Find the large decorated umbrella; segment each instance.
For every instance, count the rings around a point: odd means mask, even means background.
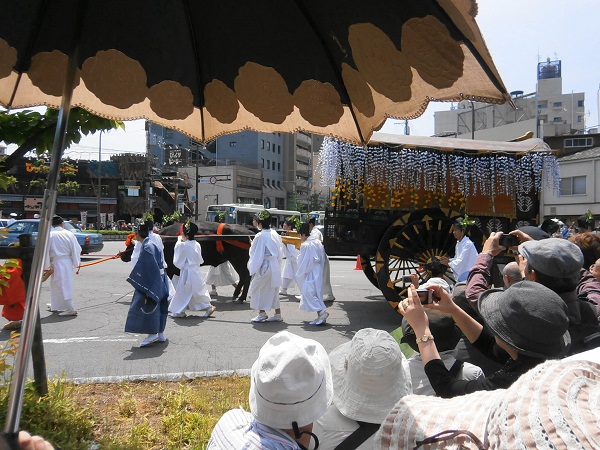
[[[85,1],[4,0],[0,16],[0,104],[9,108],[37,105],[60,106],[68,58],[78,50],[72,103],[101,116],[123,120],[142,118],[178,130],[204,143],[222,134],[248,129],[266,132],[287,132],[299,130],[334,136],[354,143],[366,143],[387,117],[412,119],[423,113],[429,101],[470,99],[500,104],[509,98],[474,19],[478,8],[474,0],[255,0],[251,1],[121,0]]]
[[[366,143],[387,117],[410,119],[422,114],[430,100],[456,101],[466,99],[502,104],[510,98],[495,68],[474,18],[478,9],[474,0],[229,0],[5,0],[0,3],[0,105],[10,109],[39,105],[61,108],[41,217],[41,222],[27,298],[21,346],[17,358],[4,431],[14,434],[18,429],[23,384],[38,305],[42,267],[57,195],[58,166],[64,145],[64,134],[70,106],[78,106],[104,117],[122,120],[144,118],[184,133],[205,143],[220,135],[248,129],[266,132],[292,132],[300,130],[337,137],[355,143]]]

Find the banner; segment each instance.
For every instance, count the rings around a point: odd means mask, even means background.
[[[114,221],[114,213],[108,213],[108,223],[111,223],[111,225]]]
[[[87,227],[87,211],[81,211],[80,214],[81,219],[81,223],[82,229],[86,229]]]
[[[106,223],[106,213],[101,213],[100,216],[100,223],[101,225],[105,225]]]

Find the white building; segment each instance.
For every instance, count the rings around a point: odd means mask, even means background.
[[[458,106],[448,111],[435,112],[435,135],[454,135],[459,138],[503,141],[512,140],[532,130],[539,138],[582,132],[585,128],[585,93],[562,93],[561,61],[548,61],[538,64],[537,85],[537,92],[527,93],[518,90],[511,93],[516,110],[509,104],[493,105],[465,100],[459,103]]]

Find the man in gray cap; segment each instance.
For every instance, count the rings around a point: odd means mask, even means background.
[[[569,321],[569,329],[572,340],[571,354],[586,350],[600,345],[600,328],[594,306],[590,303],[579,298],[576,289],[580,280],[584,259],[581,249],[575,244],[566,240],[557,238],[552,238],[539,241],[526,241],[519,245],[519,265],[524,278],[542,284],[557,293],[563,300],[567,306]]]

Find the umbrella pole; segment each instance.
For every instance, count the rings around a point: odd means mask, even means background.
[[[27,287],[26,296],[26,308],[24,314],[20,345],[15,358],[13,375],[10,390],[4,431],[0,439],[0,449],[18,449],[17,439],[22,408],[25,381],[27,373],[28,357],[31,351],[36,321],[39,314],[39,299],[44,262],[49,246],[49,238],[51,227],[51,220],[54,214],[57,197],[57,187],[59,176],[60,162],[65,144],[67,124],[71,106],[77,57],[77,49],[69,57],[62,97],[52,151],[51,161],[47,185],[44,194],[37,242],[33,257],[30,280]]]

